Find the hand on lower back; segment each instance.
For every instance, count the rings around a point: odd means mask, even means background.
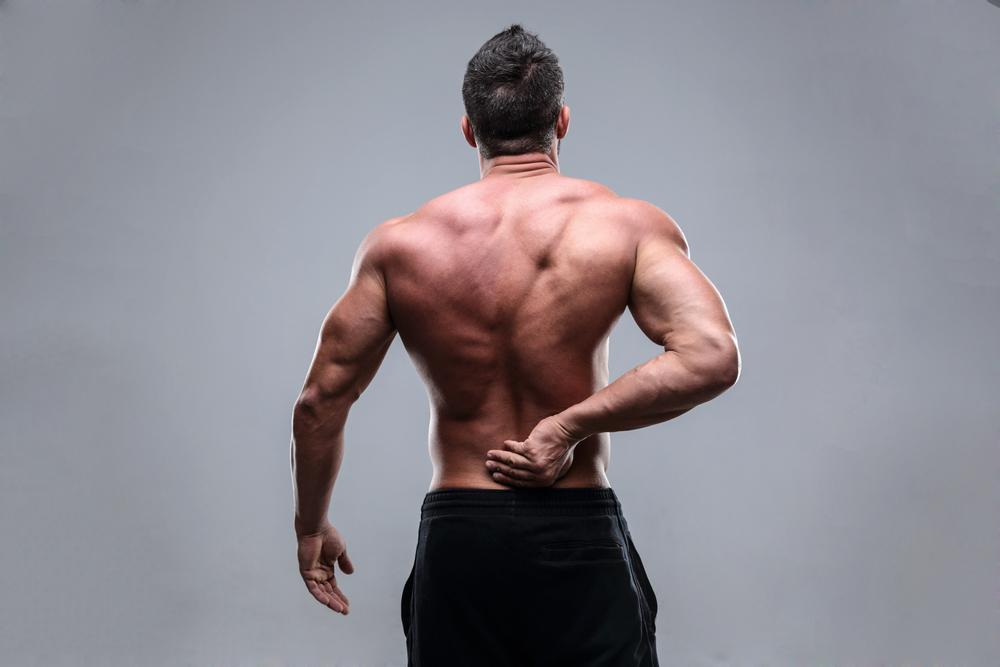
[[[349,601],[337,584],[335,573],[335,563],[344,574],[351,574],[355,570],[346,552],[346,543],[334,527],[327,524],[326,528],[318,534],[298,537],[298,558],[300,573],[310,593],[322,604],[337,612],[345,615],[349,614]]]
[[[574,448],[578,441],[568,434],[565,428],[552,416],[538,423],[524,442],[504,441],[504,449],[488,451],[486,465],[494,480],[502,484],[517,487],[545,487],[550,486],[567,473],[572,464]]]

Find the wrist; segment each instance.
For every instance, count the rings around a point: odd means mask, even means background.
[[[297,539],[313,537],[324,534],[330,529],[331,525],[325,517],[318,521],[306,521],[302,520],[297,516],[294,521],[294,528]]]
[[[562,432],[566,438],[574,443],[574,444],[594,434],[587,431],[581,423],[578,416],[574,410],[576,406],[572,406],[562,412],[549,417]]]

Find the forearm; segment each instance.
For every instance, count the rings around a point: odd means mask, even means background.
[[[315,402],[300,399],[294,410],[291,449],[291,460],[295,502],[295,530],[298,535],[310,535],[321,531],[326,522],[330,499],[343,456],[344,430],[349,404],[335,401]]]
[[[583,439],[593,434],[636,429],[667,421],[719,395],[735,383],[739,368],[738,353],[734,344],[723,342],[714,348],[710,354],[690,356],[674,351],[669,351],[630,371],[603,389],[556,415],[557,419],[575,439]]]

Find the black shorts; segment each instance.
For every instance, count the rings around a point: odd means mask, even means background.
[[[407,640],[408,664],[413,667],[573,666],[657,666],[654,629],[656,601],[622,515],[620,503],[611,489],[533,489],[529,490],[447,490],[428,493],[423,505],[415,563],[402,595],[402,621]]]

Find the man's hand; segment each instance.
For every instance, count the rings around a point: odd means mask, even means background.
[[[351,574],[355,570],[347,554],[344,540],[333,526],[327,524],[324,530],[317,534],[298,537],[298,559],[300,572],[310,593],[322,604],[337,612],[345,615],[349,614],[349,600],[339,588],[334,573],[334,566],[338,563],[343,574]]]
[[[509,440],[504,442],[504,450],[491,450],[487,453],[488,459],[486,466],[495,481],[509,486],[530,488],[551,486],[568,471],[573,462],[573,451],[580,438],[573,437],[556,417],[548,417],[537,424],[525,441],[520,442]]]

